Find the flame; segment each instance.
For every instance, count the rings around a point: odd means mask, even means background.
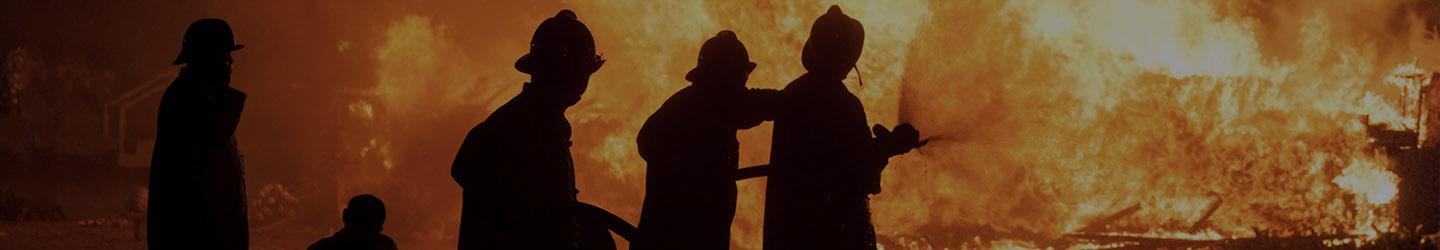
[[[1292,58],[1267,57],[1260,20],[1235,14],[1237,6],[1205,2],[1105,1],[1081,2],[1012,1],[978,6],[981,10],[945,16],[966,27],[933,27],[932,32],[950,32],[931,41],[944,44],[920,44],[918,56],[950,51],[998,51],[958,53],[958,58],[927,57],[910,61],[913,67],[906,75],[907,98],[918,98],[912,110],[922,131],[955,132],[938,136],[956,139],[892,164],[886,180],[888,191],[875,201],[876,218],[902,234],[934,235],[937,221],[957,235],[1021,236],[1037,232],[1043,238],[1077,230],[1127,206],[1139,204],[1143,209],[1112,224],[1111,230],[1177,232],[1198,219],[1217,194],[1224,203],[1206,223],[1214,231],[1201,238],[1250,237],[1258,230],[1291,234],[1315,230],[1369,235],[1392,227],[1395,217],[1392,204],[1397,180],[1386,157],[1371,148],[1361,116],[1396,117],[1394,96],[1375,92],[1396,87],[1376,84],[1389,70],[1372,46],[1337,34],[1332,15],[1320,9],[1299,19],[1293,43],[1306,48]]]
[[[993,248],[1036,248],[1132,205],[1141,209],[1102,228],[1112,234],[1183,239],[1219,239],[1254,236],[1259,231],[1289,235],[1318,231],[1375,236],[1395,229],[1396,177],[1393,163],[1369,144],[1366,125],[1385,124],[1394,129],[1417,129],[1416,107],[1404,106],[1425,83],[1412,76],[1426,72],[1415,63],[1401,64],[1392,53],[1348,23],[1361,10],[1396,8],[1394,4],[1291,6],[1259,6],[1236,3],[1134,0],[1067,2],[1016,0],[961,3],[942,1],[792,1],[775,2],[693,1],[591,2],[567,3],[594,32],[598,48],[610,61],[594,77],[588,94],[568,115],[574,127],[574,154],[582,199],[608,209],[633,222],[638,218],[646,165],[635,152],[634,137],[644,119],[672,93],[688,84],[683,79],[704,39],[723,29],[735,30],[759,66],[751,76],[750,87],[779,88],[803,72],[798,55],[814,19],[832,2],[866,25],[866,46],[856,71],[845,82],[864,104],[871,123],[913,122],[933,142],[925,148],[893,159],[882,181],[885,192],[872,198],[873,219],[888,248],[972,247]],[[515,93],[526,78],[509,66],[523,51],[529,33],[509,32],[487,45],[457,43],[449,36],[461,30],[421,14],[408,14],[390,23],[376,52],[376,86],[362,91],[348,107],[352,116],[369,124],[353,151],[385,169],[448,168],[447,161],[430,159],[422,168],[410,146],[437,143],[433,138],[404,140],[401,136],[442,128],[458,136]],[[760,249],[764,180],[742,182],[731,246],[741,249]],[[742,166],[768,162],[769,125],[740,133]],[[534,25],[554,10],[525,11],[523,23]],[[1433,47],[1434,43],[1412,29],[1401,40]],[[342,41],[340,50],[360,45]],[[447,152],[422,154],[445,158]]]
[[[1369,204],[1376,205],[1388,204],[1397,195],[1396,183],[1398,179],[1394,174],[1380,166],[1369,162],[1361,161],[1353,161],[1350,165],[1345,168],[1340,176],[1335,177],[1332,181],[1341,188],[1364,198]]]

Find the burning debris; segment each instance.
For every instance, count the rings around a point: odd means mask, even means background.
[[[1385,122],[1380,122],[1369,124],[1367,131],[1374,141],[1374,145],[1383,151],[1396,162],[1394,170],[1400,180],[1398,190],[1386,192],[1398,193],[1399,221],[1401,232],[1417,234],[1434,234],[1440,231],[1440,202],[1433,190],[1440,189],[1440,144],[1440,139],[1434,136],[1440,129],[1440,88],[1430,82],[1440,74],[1423,70],[1412,64],[1398,67],[1386,78],[1386,82],[1403,90],[1399,104],[1399,112]]]
[[[895,179],[908,180],[900,192],[915,192],[878,198],[876,216],[916,235],[936,235],[933,230],[908,225],[933,223],[993,225],[998,231],[1038,232],[1042,236],[1020,240],[1041,243],[1070,235],[1118,234],[1170,239],[1209,240],[1252,238],[1262,233],[1278,238],[1303,235],[1342,235],[1369,239],[1398,230],[1396,204],[1404,201],[1405,175],[1397,172],[1398,163],[1373,145],[1361,116],[1370,114],[1373,121],[1398,108],[1401,87],[1382,81],[1396,68],[1398,57],[1370,51],[1404,46],[1359,44],[1353,37],[1365,33],[1336,20],[1354,20],[1355,13],[1321,7],[1282,15],[1296,23],[1280,24],[1232,11],[1270,13],[1280,6],[1138,2],[1101,2],[1066,4],[1014,1],[971,13],[941,13],[935,19],[967,24],[965,28],[935,27],[937,37],[919,41],[914,54],[972,51],[957,58],[921,58],[909,64],[902,92],[907,101],[901,108],[921,130],[957,128],[950,137],[961,140],[931,143],[924,156],[910,162],[922,168],[893,167]],[[977,17],[995,9],[1020,18],[1018,23]],[[1283,39],[1273,39],[1279,29],[1294,32]],[[1016,239],[983,237],[985,241]],[[1429,31],[1412,30],[1417,37]]]
[[[1332,180],[1339,187],[1349,191],[1365,203],[1385,206],[1395,200],[1398,193],[1411,197],[1401,199],[1399,227],[1386,223],[1370,224],[1368,230],[1294,232],[1276,234],[1258,229],[1246,236],[1223,236],[1208,228],[1207,220],[1223,205],[1223,197],[1215,193],[1216,199],[1187,231],[1178,231],[1171,229],[1133,232],[1117,231],[1106,226],[1134,214],[1142,208],[1138,204],[1097,220],[1073,233],[1065,235],[1067,247],[1100,248],[1137,248],[1142,249],[1167,248],[1272,249],[1304,249],[1327,248],[1357,249],[1433,249],[1440,247],[1434,240],[1439,222],[1433,219],[1440,211],[1431,198],[1423,197],[1436,187],[1435,174],[1440,168],[1435,162],[1417,158],[1433,157],[1433,153],[1434,139],[1423,136],[1436,130],[1435,117],[1440,105],[1427,104],[1427,100],[1440,96],[1429,83],[1435,74],[1420,69],[1413,64],[1399,65],[1385,80],[1386,84],[1402,89],[1397,112],[1382,112],[1385,118],[1375,119],[1368,115],[1362,117],[1373,147],[1386,153],[1398,164],[1393,168],[1404,176],[1397,176],[1391,169],[1367,164],[1361,161],[1353,162]],[[1384,220],[1371,217],[1366,220]]]
[[[249,199],[248,209],[250,210],[249,218],[251,227],[264,227],[277,222],[290,218],[297,213],[296,207],[300,204],[300,200],[288,191],[283,184],[275,183],[269,183],[262,186],[259,192]]]

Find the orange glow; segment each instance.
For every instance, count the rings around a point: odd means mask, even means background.
[[[567,114],[575,128],[573,151],[582,199],[611,210],[634,223],[638,217],[646,164],[637,156],[634,138],[642,123],[670,94],[687,85],[682,75],[694,65],[699,44],[720,30],[734,30],[759,65],[750,80],[750,87],[779,88],[804,72],[798,60],[812,21],[830,4],[837,4],[866,26],[865,51],[846,85],[864,102],[871,123],[913,122],[932,142],[924,148],[893,159],[883,179],[884,192],[872,198],[873,218],[887,249],[974,248],[1036,248],[1133,205],[1140,209],[1105,225],[1099,234],[1207,240],[1255,236],[1258,230],[1281,235],[1321,232],[1368,236],[1396,230],[1397,177],[1391,160],[1371,146],[1366,125],[1412,130],[1419,128],[1414,101],[1439,56],[1420,48],[1440,45],[1420,27],[1382,36],[1370,32],[1388,23],[1360,18],[1399,6],[1388,2],[1299,3],[1271,5],[1198,1],[999,1],[967,2],[904,0],[892,1],[606,1],[567,3],[594,32],[599,50],[609,61],[594,77],[585,99]],[[433,129],[449,129],[443,135],[459,135],[519,90],[526,78],[510,66],[524,51],[528,32],[487,32],[489,44],[458,43],[455,36],[496,25],[524,24],[527,31],[555,9],[517,10],[511,20],[464,23],[421,13],[402,13],[377,29],[381,42],[372,47],[343,40],[333,42],[339,51],[373,51],[375,85],[360,90],[347,105],[350,117],[367,122],[360,133],[344,135],[355,161],[385,168],[381,176],[364,175],[349,183],[361,190],[388,175],[448,168],[448,159],[417,159],[399,148],[423,142],[445,152],[419,155],[449,156],[461,138],[437,138]],[[741,182],[739,209],[732,228],[734,249],[760,249],[764,179]],[[769,125],[740,133],[742,166],[768,162]],[[432,221],[455,221],[459,214],[435,213]],[[1189,228],[1218,203],[1202,227]],[[1116,247],[1082,242],[1073,248]],[[446,201],[439,205],[458,212],[458,202]],[[1420,23],[1413,15],[1403,22]]]
[[[599,52],[607,59],[579,104],[568,111],[579,198],[637,223],[644,194],[646,164],[637,154],[635,138],[644,121],[672,94],[689,84],[682,76],[695,65],[700,44],[722,30],[734,30],[757,64],[748,86],[780,89],[804,72],[799,55],[815,19],[834,3],[865,26],[865,46],[856,68],[843,83],[864,103],[868,121],[889,126],[911,122],[930,143],[891,160],[882,177],[882,193],[871,196],[871,215],[884,249],[951,249],[1122,248],[1140,243],[1082,239],[1089,236],[1211,242],[1237,239],[1325,235],[1324,245],[1367,245],[1404,231],[1400,216],[1417,186],[1435,185],[1407,168],[1416,159],[1394,156],[1396,151],[1434,150],[1440,118],[1433,79],[1440,68],[1440,0],[1306,1],[1056,0],[785,0],[478,1],[204,0],[194,1],[0,1],[0,62],[0,171],[1,187],[41,197],[54,196],[79,217],[121,215],[117,193],[145,185],[159,99],[179,67],[171,65],[187,23],[205,15],[228,19],[244,49],[236,52],[232,86],[249,94],[236,135],[252,197],[277,189],[294,199],[294,211],[263,218],[280,224],[252,225],[255,248],[298,249],[340,226],[340,212],[349,196],[368,192],[384,199],[389,215],[384,229],[406,249],[454,249],[462,197],[449,172],[465,133],[521,90],[529,77],[513,69],[538,24],[561,9],[572,9],[593,32]],[[734,249],[761,249],[765,177],[738,182],[739,200],[730,243]],[[742,167],[769,163],[771,124],[738,133]]]

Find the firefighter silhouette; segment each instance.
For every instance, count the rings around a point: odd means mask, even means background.
[[[234,136],[247,95],[229,86],[233,60],[229,54],[244,47],[234,43],[234,36],[228,23],[219,19],[200,19],[191,24],[184,34],[180,52],[173,64],[184,65],[178,76],[163,94],[157,118],[157,135],[154,147],[149,179],[148,230],[148,249],[248,249],[248,228],[243,166]]]
[[[874,230],[869,218],[868,195],[880,192],[880,174],[887,164],[889,157],[904,153],[920,145],[917,131],[909,124],[902,124],[893,132],[880,125],[869,128],[863,106],[842,82],[858,61],[863,43],[863,28],[860,23],[844,14],[838,6],[831,6],[827,12],[816,20],[802,51],[802,63],[807,72],[781,90],[774,123],[771,157],[771,172],[767,182],[763,244],[766,249],[876,249]]]
[[[590,222],[587,205],[578,202],[572,158],[569,153],[571,128],[563,112],[579,101],[588,86],[590,76],[604,64],[605,60],[596,54],[593,39],[589,30],[571,10],[564,10],[543,21],[536,30],[530,44],[530,51],[515,63],[515,69],[532,77],[519,94],[500,107],[470,131],[461,146],[452,165],[452,176],[463,191],[463,205],[458,249],[577,249],[581,241],[594,242],[598,231],[583,228],[580,222]]]
[[[345,225],[342,229],[331,236],[317,241],[306,249],[313,250],[393,250],[397,249],[396,243],[389,237],[381,233],[386,216],[386,211],[383,203],[379,198],[369,194],[363,194],[351,198],[342,213],[342,219]]]
[[[736,188],[734,178],[738,164],[738,143],[735,132],[756,126],[768,118],[767,107],[778,91],[746,89],[746,80],[757,64],[750,62],[746,49],[733,32],[727,30],[719,33],[702,44],[697,66],[685,76],[692,84],[676,92],[648,119],[639,132],[637,140],[640,156],[647,161],[645,195],[639,224],[640,236],[632,245],[632,249],[729,249],[730,229],[736,206]]]

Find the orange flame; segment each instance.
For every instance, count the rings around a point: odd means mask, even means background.
[[[1412,63],[1393,68],[1400,61],[1379,48],[1389,44],[1366,39],[1346,23],[1361,10],[1396,8],[1395,4],[1289,7],[1182,1],[1106,1],[1062,2],[1017,0],[970,3],[911,1],[839,1],[839,5],[867,27],[866,47],[855,74],[845,81],[866,106],[871,123],[911,122],[934,139],[925,149],[893,159],[883,181],[885,191],[872,200],[875,224],[891,248],[963,247],[1035,248],[1038,242],[1074,232],[1128,206],[1142,208],[1103,227],[1110,232],[1180,239],[1215,239],[1252,236],[1259,230],[1289,234],[1316,231],[1376,235],[1394,228],[1397,175],[1390,172],[1393,163],[1370,146],[1362,117],[1400,129],[1419,127],[1398,91],[1418,91],[1418,83],[1393,83],[1424,70]],[[600,51],[611,61],[595,76],[583,102],[571,110],[581,198],[635,221],[638,217],[645,163],[635,154],[634,137],[646,117],[670,94],[687,84],[683,79],[702,41],[722,29],[735,30],[759,66],[751,77],[750,87],[779,88],[803,72],[798,56],[810,25],[830,1],[740,2],[657,1],[603,2],[573,3],[572,7],[593,30]],[[387,155],[388,135],[406,133],[406,124],[381,120],[460,119],[465,127],[515,93],[525,77],[509,68],[510,59],[523,53],[525,37],[505,38],[488,47],[453,43],[445,33],[458,32],[418,14],[392,22],[377,53],[377,86],[350,107],[352,115],[377,122],[374,134],[362,136],[370,145],[355,149]],[[743,181],[732,246],[743,249],[759,249],[764,181]],[[741,133],[743,166],[768,162],[769,125]],[[1425,32],[1409,30],[1401,40],[1412,43]],[[383,164],[401,171],[407,167],[381,155]],[[1220,201],[1202,226],[1190,227]],[[1267,12],[1286,22],[1261,18]],[[1434,40],[1420,39],[1418,43],[1433,47]],[[546,14],[537,12],[533,24]]]

